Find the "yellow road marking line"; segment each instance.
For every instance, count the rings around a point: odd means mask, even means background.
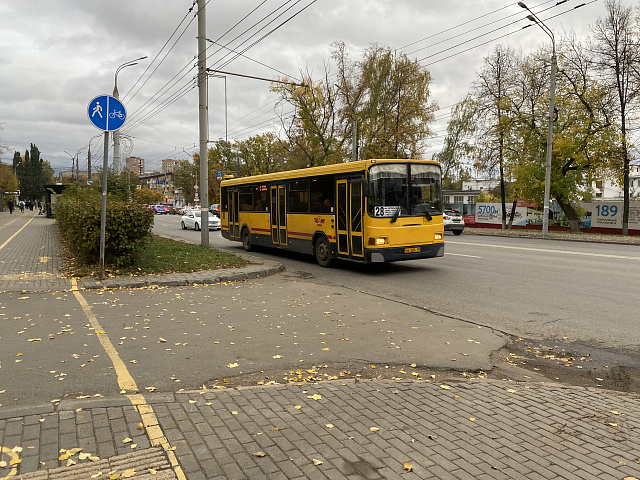
[[[6,447],[2,446],[0,446],[0,453],[3,453],[11,457],[11,461],[18,460],[19,458],[17,454],[10,449]],[[0,480],[5,480],[17,474],[17,465],[13,465],[13,467],[9,473],[5,476],[0,478]]]
[[[78,289],[76,279],[72,277],[72,292],[80,304],[85,314],[96,333],[101,344],[111,360],[117,375],[119,387],[123,390],[139,391],[137,385],[128,371],[126,366],[119,356],[117,351],[99,323],[91,308]],[[179,480],[186,480],[186,476],[182,470],[172,447],[166,438],[161,428],[151,405],[147,404],[142,394],[132,394],[126,396],[138,411],[140,415],[146,431],[153,446],[160,446],[164,449]]]
[[[0,250],[2,249],[16,236],[36,217],[34,216],[24,225],[13,235],[1,245],[0,246]]]
[[[530,251],[548,253],[566,254],[568,255],[587,256],[609,258],[631,260],[640,260],[640,257],[624,256],[620,255],[604,254],[572,251],[568,250],[559,250],[525,247],[498,245],[468,242],[460,242],[456,241],[451,244],[456,244],[476,246],[481,246],[485,247],[518,250]]]

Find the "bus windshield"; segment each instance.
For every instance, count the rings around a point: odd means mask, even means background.
[[[438,215],[442,213],[441,200],[441,180],[440,169],[437,165],[414,164],[381,164],[372,166],[369,170],[369,190],[368,213],[374,217],[387,217],[417,215]]]

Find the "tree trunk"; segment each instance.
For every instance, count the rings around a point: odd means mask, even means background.
[[[509,231],[512,227],[513,221],[515,215],[517,203],[517,197],[513,202],[509,218],[508,227]]]
[[[565,203],[563,200],[556,197],[556,200],[567,218],[569,223],[570,232],[575,233],[580,233],[580,219],[574,207],[568,202]]]

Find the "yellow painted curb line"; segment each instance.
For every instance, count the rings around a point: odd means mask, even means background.
[[[101,344],[111,360],[117,375],[118,383],[121,390],[138,391],[138,387],[124,363],[119,356],[117,351],[99,323],[95,315],[77,287],[77,279],[71,278],[72,292],[80,304],[85,314],[96,333]],[[165,451],[178,480],[186,480],[186,477],[180,466],[174,451],[176,447],[172,447],[166,438],[158,422],[151,405],[147,404],[142,394],[132,394],[127,397],[140,414],[143,424],[153,446],[161,446]]]
[[[32,217],[29,221],[25,223],[22,227],[1,245],[0,246],[0,250],[4,248],[9,242],[23,230],[35,217]]]

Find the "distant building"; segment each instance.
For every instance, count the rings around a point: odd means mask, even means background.
[[[141,158],[137,157],[128,157],[126,160],[126,165],[125,167],[127,171],[134,173],[139,176],[145,175],[145,160]]]
[[[162,173],[164,173],[173,172],[175,168],[179,163],[180,160],[172,159],[165,159],[163,160],[162,161]]]
[[[484,191],[493,189],[499,187],[500,183],[499,180],[493,179],[473,179],[469,181],[463,181],[462,191],[473,190]]]
[[[442,190],[443,207],[459,211],[464,215],[474,213],[476,200],[481,192],[480,190],[464,190],[460,191]]]
[[[590,184],[595,194],[595,200],[622,200],[624,197],[623,187],[615,184],[609,180],[603,179],[596,179]],[[640,196],[640,165],[630,165],[629,184],[629,189],[630,197],[636,197]]]

